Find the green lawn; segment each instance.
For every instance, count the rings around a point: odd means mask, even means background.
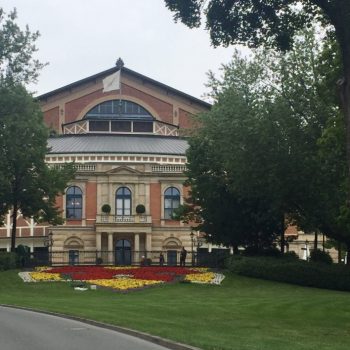
[[[142,331],[206,349],[269,350],[308,349],[326,350],[350,349],[350,293],[307,288],[230,275],[226,277],[221,286],[210,286],[183,284],[174,284],[151,288],[126,294],[117,293],[109,290],[102,290],[82,292],[75,291],[65,283],[23,283],[14,271],[0,273],[0,303],[24,306],[84,317]]]

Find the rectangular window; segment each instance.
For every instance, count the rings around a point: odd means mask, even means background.
[[[112,121],[111,124],[111,131],[126,132],[131,132],[131,122],[127,121]]]
[[[153,132],[153,122],[134,122],[133,125],[133,131],[136,132]]]
[[[164,211],[164,219],[168,219],[166,220],[172,219],[172,217],[173,209],[171,208],[165,208]]]
[[[89,124],[89,131],[109,131],[109,121],[90,121]]]

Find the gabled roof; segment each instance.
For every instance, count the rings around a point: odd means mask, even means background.
[[[186,140],[175,137],[150,136],[132,135],[117,135],[101,134],[99,135],[93,134],[81,135],[64,135],[56,137],[52,137],[48,139],[49,155],[54,154],[104,153],[125,154],[149,154],[172,155],[184,156],[188,147],[188,144]]]
[[[172,93],[191,100],[196,103],[206,108],[210,108],[211,104],[173,88],[165,84],[159,82],[155,80],[125,67],[121,67],[121,72],[124,72],[137,78],[143,80],[166,90]],[[97,79],[101,79],[117,71],[118,69],[116,66],[96,74],[67,85],[36,97],[40,100],[44,100],[54,95],[65,91],[71,89],[80,85]]]

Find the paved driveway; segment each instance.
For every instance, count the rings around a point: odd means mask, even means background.
[[[0,349],[5,350],[107,350],[111,349],[116,350],[167,350],[169,349],[125,334],[87,324],[81,322],[35,312],[4,307],[0,307]]]

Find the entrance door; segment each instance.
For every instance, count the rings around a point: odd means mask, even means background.
[[[118,240],[116,244],[115,257],[115,264],[118,265],[131,265],[131,246],[130,241],[123,239],[122,240]]]
[[[79,251],[77,250],[69,250],[69,265],[75,265],[79,263]]]
[[[177,251],[175,250],[168,250],[167,253],[167,265],[170,266],[176,266],[177,264]]]

